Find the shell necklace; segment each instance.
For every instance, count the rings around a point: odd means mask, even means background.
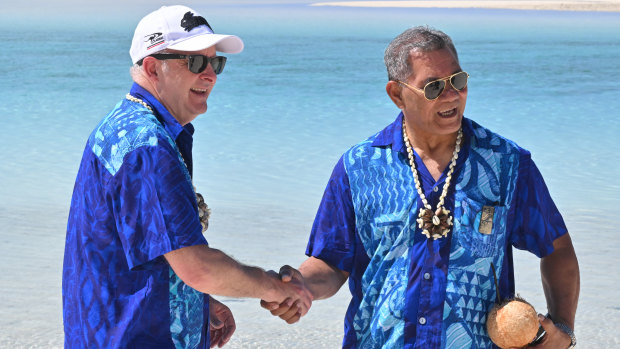
[[[460,148],[462,136],[462,129],[459,129],[451,161],[449,165],[449,169],[437,207],[434,211],[428,202],[422,190],[414,160],[414,154],[407,135],[405,125],[405,121],[403,117],[402,131],[403,129],[403,138],[406,145],[410,165],[418,194],[422,201],[423,205],[419,212],[417,221],[418,225],[422,232],[428,239],[433,238],[433,240],[447,236],[451,226],[453,225],[452,218],[449,210],[445,209],[444,205],[444,201],[446,197]]]
[[[193,189],[195,193],[197,202],[198,212],[199,219],[201,223],[203,234],[208,228],[208,220],[210,216],[211,212],[210,208],[207,205],[202,195],[196,191],[196,187],[194,186],[192,182]],[[152,108],[145,102],[139,98],[135,97],[128,93],[125,97],[128,100],[140,104],[153,113]],[[179,150],[178,150],[181,157],[183,163],[187,169],[187,164],[183,156]]]

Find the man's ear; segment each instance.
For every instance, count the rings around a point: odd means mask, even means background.
[[[386,85],[386,91],[388,95],[393,102],[399,109],[403,110],[405,106],[401,96],[402,91],[402,87],[401,86],[398,82],[394,81],[389,81]]]
[[[144,74],[151,82],[156,82],[159,78],[159,73],[160,65],[159,61],[155,58],[146,56],[143,60],[143,64],[142,62]]]

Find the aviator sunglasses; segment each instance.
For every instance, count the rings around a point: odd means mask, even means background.
[[[149,56],[159,60],[176,59],[188,59],[188,68],[190,72],[197,74],[202,73],[207,67],[210,63],[212,67],[215,74],[219,74],[223,71],[227,58],[223,56],[218,56],[210,57],[203,55],[193,55],[171,54],[153,54]],[[142,60],[137,63],[141,66]]]
[[[411,86],[404,82],[396,80],[398,83],[402,84],[411,89],[418,92],[423,92],[425,98],[430,101],[438,98],[442,94],[446,87],[446,81],[449,81],[453,88],[458,91],[462,91],[467,85],[469,74],[463,71],[462,71],[446,77],[432,81],[426,84],[423,89],[421,89]]]

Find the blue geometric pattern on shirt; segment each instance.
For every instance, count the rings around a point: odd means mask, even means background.
[[[357,333],[357,348],[394,348],[403,346],[405,321],[404,312],[405,297],[409,274],[409,250],[414,240],[415,219],[409,213],[417,211],[413,181],[409,168],[401,166],[385,166],[397,162],[403,162],[397,158],[401,155],[390,148],[371,147],[374,136],[354,147],[346,154],[343,160],[349,178],[359,237],[371,261],[362,276],[361,285],[364,294],[352,325]]]
[[[473,123],[474,133],[468,158],[457,179],[455,198],[454,229],[452,240],[442,335],[446,348],[493,347],[486,333],[486,315],[494,299],[494,286],[490,263],[493,262],[500,275],[506,241],[506,217],[515,187],[519,152],[515,145]],[[362,301],[353,321],[359,348],[402,347],[404,338],[404,321],[403,311],[409,270],[408,253],[417,235],[413,235],[417,228],[413,212],[417,212],[418,195],[408,166],[402,166],[401,154],[388,147],[371,147],[374,136],[350,149],[343,158],[350,184],[359,238],[371,260],[362,277]],[[496,206],[492,235],[483,235],[477,231],[480,221],[480,213],[483,205]]]
[[[506,219],[515,188],[518,170],[519,149],[513,144],[472,122],[475,136],[472,140],[469,156],[462,169],[455,186],[455,217],[447,279],[446,296],[444,307],[442,335],[446,348],[494,348],[486,332],[486,315],[494,303],[495,295],[495,287],[491,264],[495,266],[497,275],[501,275],[501,268],[507,244],[506,237]],[[491,234],[485,235],[478,231],[483,205],[494,206],[494,216]]]
[[[170,145],[177,152],[181,167],[187,181],[191,184],[191,178],[176,144],[152,112],[142,105],[126,100],[121,100],[109,115],[104,118],[91,135],[89,142],[92,150],[111,175],[115,175],[122,166],[125,155],[142,146],[157,146],[159,137],[167,140]],[[170,329],[173,341],[177,348],[195,348],[200,343],[203,317],[203,294],[188,286],[170,269],[169,289],[170,317]]]
[[[182,164],[183,160],[176,144],[153,114],[147,108],[140,104],[126,100],[122,100],[115,107],[112,112],[103,119],[91,135],[89,143],[93,152],[101,161],[111,175],[115,175],[122,165],[125,155],[142,146],[157,146],[159,136],[167,140],[176,151]],[[190,176],[185,165],[186,178],[191,182]]]
[[[201,340],[201,331],[203,319],[203,313],[204,295],[200,292],[186,285],[176,274],[171,267],[169,272],[170,278],[170,291],[169,295],[170,307],[170,319],[172,338],[175,347],[179,349],[192,348],[197,348]]]

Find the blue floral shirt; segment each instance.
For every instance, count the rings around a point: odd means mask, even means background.
[[[154,112],[137,103],[124,99],[104,118],[91,134],[86,145],[75,184],[68,221],[63,272],[63,313],[66,348],[208,348],[208,297],[184,284],[169,266],[163,255],[174,250],[193,245],[206,244],[197,214],[197,204],[191,180],[191,156],[193,128],[190,123],[183,128],[161,103],[139,85],[133,84],[130,93],[148,104]]]
[[[512,297],[515,292],[512,253],[512,246],[529,251],[542,258],[553,251],[553,241],[567,232],[563,220],[551,198],[540,173],[526,150],[467,119],[463,121],[464,139],[444,206],[454,215],[454,226],[446,238],[432,240],[423,235],[416,221],[422,203],[416,189],[402,136],[402,112],[394,122],[378,133],[348,150],[337,163],[327,186],[313,226],[306,253],[350,273],[349,283],[352,299],[346,314],[343,348],[494,348],[486,331],[486,316],[495,301],[496,289],[492,269],[496,270],[501,298]],[[436,207],[445,182],[447,169],[436,182],[416,153],[416,165],[424,194],[432,208]]]

